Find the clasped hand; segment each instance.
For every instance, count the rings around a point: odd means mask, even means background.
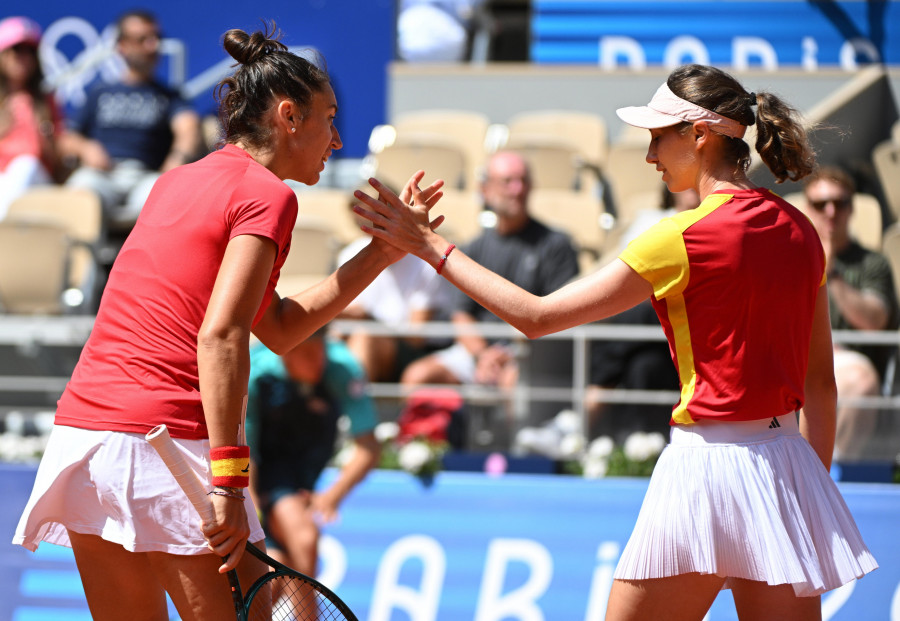
[[[369,179],[369,183],[378,193],[377,199],[357,189],[354,195],[362,204],[353,205],[353,212],[373,224],[361,227],[364,232],[406,253],[411,253],[427,260],[432,247],[428,242],[430,236],[436,236],[434,231],[445,220],[443,215],[430,220],[430,211],[443,195],[441,189],[444,184],[443,180],[437,180],[422,190],[419,185],[425,174],[421,169],[412,176],[399,196],[378,180],[373,178]]]

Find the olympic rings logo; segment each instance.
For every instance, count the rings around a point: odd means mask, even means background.
[[[40,43],[39,53],[47,86],[54,91],[59,102],[79,107],[85,102],[87,87],[98,78],[106,82],[116,82],[125,70],[124,62],[115,51],[116,24],[109,24],[99,32],[90,22],[78,17],[64,17],[55,21],[45,30]],[[168,56],[168,83],[176,88],[185,82],[185,47],[182,41],[174,39],[163,39],[160,48],[161,55]],[[67,49],[73,48],[72,37],[78,42],[73,46],[81,50],[70,58],[63,50],[63,40]]]

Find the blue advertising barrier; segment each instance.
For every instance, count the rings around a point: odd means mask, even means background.
[[[700,0],[689,2],[641,0],[533,0],[531,60],[541,63],[578,63],[599,64],[605,68],[623,67],[641,69],[650,66],[672,67],[689,62],[745,69],[753,66],[771,70],[791,67],[813,72],[820,68],[837,68],[852,71],[862,64],[881,62],[891,65],[900,64],[900,1],[865,2],[854,0],[820,2],[800,0],[759,1],[755,0]]]
[[[96,79],[109,79],[118,73],[117,60],[109,55],[113,33],[113,23],[120,14],[137,6],[147,7],[157,16],[163,31],[161,78],[164,82],[181,87],[203,115],[214,111],[213,87],[230,70],[234,62],[221,47],[222,35],[230,28],[240,28],[250,32],[261,28],[263,20],[274,20],[284,35],[283,42],[294,48],[314,48],[324,55],[333,80],[340,108],[336,123],[344,141],[339,157],[364,157],[371,128],[384,122],[387,65],[394,55],[395,25],[394,0],[300,0],[288,3],[265,0],[250,3],[233,0],[193,0],[189,2],[162,1],[142,4],[121,0],[73,3],[65,0],[44,0],[40,2],[5,0],[0,15],[28,15],[44,28],[41,56],[49,82],[58,86],[58,95],[67,108],[74,108],[84,99],[84,87]]]
[[[647,485],[644,479],[610,479],[591,481],[564,475],[511,475],[492,477],[477,473],[442,472],[428,485],[403,472],[375,471],[345,502],[339,523],[325,528],[320,547],[322,581],[334,588],[365,621],[602,621],[614,568],[634,523]],[[824,621],[900,620],[900,539],[896,535],[900,509],[900,486],[843,483],[840,488],[881,568],[823,597]],[[9,591],[0,598],[0,621],[87,621],[89,617],[70,550],[44,544],[35,555],[10,544],[0,547],[0,583]],[[0,522],[10,538],[34,477],[34,466],[0,466],[0,493],[5,500]],[[737,621],[729,591],[721,593],[705,621]]]

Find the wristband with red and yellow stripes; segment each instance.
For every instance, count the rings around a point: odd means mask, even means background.
[[[212,486],[218,486],[243,488],[249,486],[250,452],[248,446],[224,446],[210,449],[210,455],[212,474]]]

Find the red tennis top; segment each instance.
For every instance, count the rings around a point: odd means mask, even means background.
[[[109,276],[94,327],[58,406],[55,424],[91,429],[144,433],[164,422],[173,437],[195,439],[208,437],[199,391],[197,338],[228,241],[239,235],[253,234],[271,239],[279,246],[276,262],[254,323],[260,319],[271,298],[289,247],[298,208],[295,193],[276,176],[237,147],[229,145],[195,163],[171,170],[157,181]]]
[[[679,403],[673,408],[672,424],[689,424],[702,419],[753,420],[782,415],[800,408],[804,402],[804,388],[815,301],[818,289],[824,284],[824,253],[815,229],[801,212],[767,189],[712,193],[696,208],[663,220],[629,244],[619,257],[654,287],[652,301],[665,332],[680,379],[681,391]]]

